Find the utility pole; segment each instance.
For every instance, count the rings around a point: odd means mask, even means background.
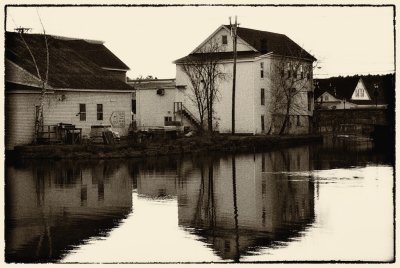
[[[230,22],[231,36],[233,40],[233,52],[234,56],[233,71],[233,75],[232,94],[232,135],[236,134],[235,133],[235,100],[236,80],[236,71],[237,51],[237,25],[238,27],[237,20],[237,16],[235,16],[235,22],[233,25],[231,22],[231,18],[229,18]]]

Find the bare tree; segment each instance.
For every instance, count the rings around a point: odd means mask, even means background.
[[[24,37],[24,28],[17,28],[18,31],[23,43],[27,49],[32,60],[32,62],[36,70],[38,79],[40,80],[41,86],[41,92],[39,101],[39,105],[36,110],[35,122],[34,143],[37,143],[40,133],[40,131],[43,127],[44,118],[43,113],[43,109],[47,91],[49,74],[49,69],[50,59],[48,41],[44,25],[41,18],[39,13],[37,9],[37,14],[42,28],[45,46],[46,56],[46,61],[45,70],[40,70],[38,63],[35,56],[32,51],[29,45],[26,41]]]
[[[304,58],[301,51],[297,56],[275,56],[272,61],[271,72],[271,81],[268,110],[271,115],[271,124],[269,127],[268,134],[271,134],[273,127],[277,129],[279,134],[285,133],[289,124],[291,115],[300,115],[306,113],[308,110],[308,100],[312,95],[309,93],[312,88],[312,62]]]
[[[213,132],[213,124],[215,109],[214,105],[219,99],[219,86],[221,82],[227,78],[227,74],[223,70],[221,54],[224,50],[217,40],[213,39],[195,53],[188,56],[182,64],[182,69],[189,79],[191,91],[188,97],[197,108],[202,129],[204,126],[204,120],[207,119],[207,128],[209,132]]]

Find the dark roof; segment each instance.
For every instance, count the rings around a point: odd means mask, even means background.
[[[237,35],[258,51],[239,51],[237,55],[239,59],[244,58],[250,58],[271,52],[277,55],[290,57],[303,58],[314,62],[316,59],[292,40],[285,35],[240,27],[237,30]],[[175,60],[174,63],[182,63],[186,61],[196,60],[205,55],[208,56],[217,57],[222,60],[231,59],[233,58],[233,52],[220,52],[218,53],[192,53],[185,57]],[[226,27],[230,30],[230,25],[222,25]]]
[[[99,66],[105,68],[119,69],[124,70],[129,70],[129,67],[124,63],[116,56],[106,47],[102,43],[98,43],[90,42],[84,40],[78,39],[72,40],[65,40],[66,44],[81,55],[85,57],[93,62]]]
[[[285,35],[271,32],[263,31],[240,27],[237,27],[237,35],[258,51],[264,54],[271,52],[278,55],[284,56],[299,57],[314,61],[317,59],[311,55],[292,40]],[[223,25],[230,30],[230,25]]]
[[[207,59],[211,58],[221,60],[233,59],[233,55],[232,52],[219,52],[217,53],[194,53],[176,60],[175,59],[174,63],[179,63],[195,61],[203,59]],[[237,54],[237,59],[250,58],[261,55],[261,53],[252,51],[238,51]]]
[[[48,82],[51,87],[58,88],[91,89],[132,89],[129,85],[118,79],[106,70],[101,68],[105,67],[119,69],[128,69],[128,67],[103,45],[98,43],[91,43],[84,40],[78,40],[64,39],[57,37],[48,35],[49,57],[50,57],[49,80]],[[5,47],[5,52],[6,58],[23,68],[37,77],[37,72],[35,66],[27,48],[22,39],[20,34],[12,32],[6,32]],[[35,57],[41,76],[45,78],[46,66],[46,50],[44,36],[40,34],[23,34],[23,37]]]
[[[376,100],[375,99],[375,89],[374,85],[377,84],[378,86],[377,92],[378,92],[377,98],[378,104],[387,104],[394,103],[395,83],[395,79],[394,74],[389,74],[385,75],[371,75],[361,76],[335,77],[324,79],[314,79],[316,84],[314,93],[316,99],[320,96],[325,92],[327,92],[339,99],[345,99],[353,103],[361,105],[374,104]],[[361,78],[371,99],[370,101],[362,100],[351,100],[352,95],[360,78]]]

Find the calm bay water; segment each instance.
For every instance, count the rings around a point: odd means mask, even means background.
[[[227,262],[332,260],[345,261],[392,261],[393,254],[393,156],[384,149],[376,148],[369,142],[349,142],[339,139],[326,139],[323,144],[315,144],[262,153],[250,154],[168,157],[142,160],[67,161],[24,161],[6,164],[5,209],[5,262]]]

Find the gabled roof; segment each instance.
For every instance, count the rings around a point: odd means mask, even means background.
[[[371,75],[363,76],[335,77],[324,79],[314,79],[316,84],[314,93],[316,99],[320,96],[325,92],[329,92],[333,96],[339,99],[345,99],[353,103],[361,105],[368,104],[375,104],[375,83],[378,87],[377,92],[377,100],[378,104],[385,104],[394,103],[395,84],[395,78],[393,74],[388,74],[386,75]],[[369,95],[371,98],[371,100],[351,100],[354,91],[360,78],[361,78]]]
[[[240,27],[237,28],[237,36],[258,51],[242,51],[238,52],[238,58],[255,57],[264,54],[271,53],[281,56],[301,58],[312,61],[317,59],[311,55],[292,40],[285,35],[271,32],[263,31]],[[233,59],[233,52],[219,52],[217,53],[209,53],[209,56],[221,58],[221,60]],[[186,61],[196,59],[197,56],[204,53],[191,52],[188,56],[175,60],[174,63],[182,63]],[[224,28],[228,29],[230,32],[231,26],[229,25],[221,25],[206,41],[210,39],[219,29]],[[197,49],[193,50],[197,52]]]
[[[108,68],[126,70],[130,69],[101,43],[90,42],[79,39],[66,39],[48,35],[49,57],[49,85],[54,88],[93,89],[122,89],[131,90],[131,87],[122,81],[117,79],[109,72],[102,68]],[[10,32],[6,32],[5,49],[5,54],[6,58],[37,77],[37,72],[31,56],[19,33]],[[46,49],[44,36],[40,34],[23,34],[23,38],[34,55],[41,75],[44,79],[46,70]]]
[[[294,57],[298,57],[314,61],[317,59],[311,55],[292,40],[285,35],[271,32],[263,31],[240,27],[237,27],[237,35],[260,52],[264,54],[271,52],[277,55]],[[230,31],[231,25],[225,25]]]

